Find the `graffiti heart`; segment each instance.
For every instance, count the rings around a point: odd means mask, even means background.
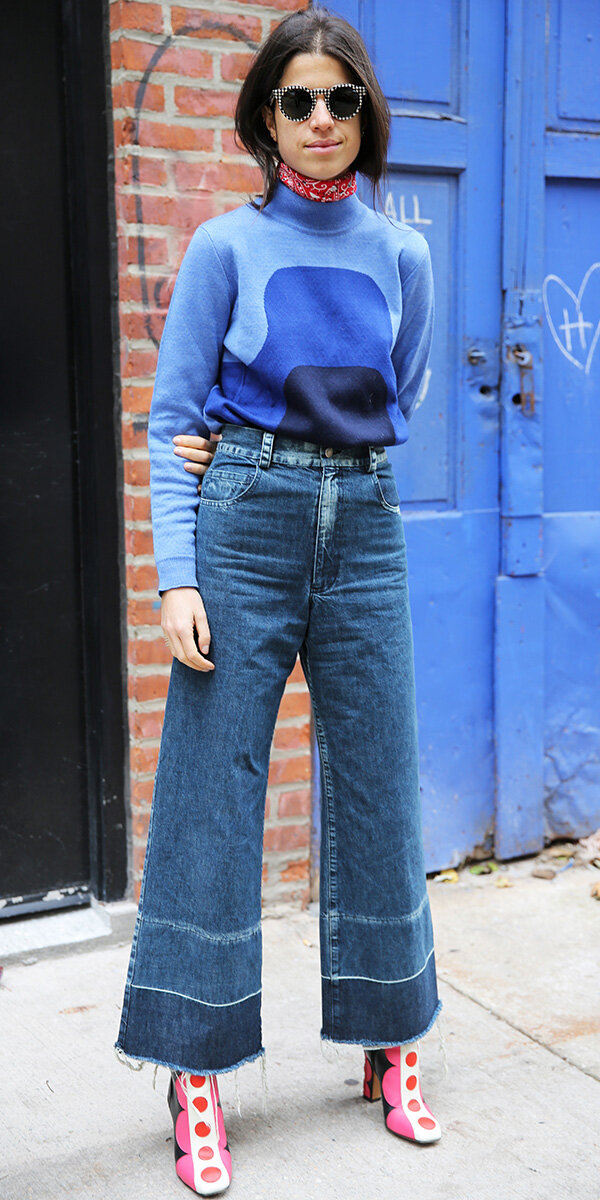
[[[598,315],[600,307],[600,262],[596,262],[586,271],[577,294],[557,275],[551,273],[544,279],[542,293],[547,322],[553,338],[561,353],[578,368],[589,374],[600,332],[600,319]],[[593,320],[585,319],[583,308],[584,296],[587,317],[593,316]]]

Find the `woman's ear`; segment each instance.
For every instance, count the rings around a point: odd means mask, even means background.
[[[277,142],[277,137],[275,119],[273,110],[267,105],[265,105],[262,110],[263,118],[268,131],[276,144]]]

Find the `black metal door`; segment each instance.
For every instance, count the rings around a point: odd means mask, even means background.
[[[91,891],[105,899],[122,895],[125,889],[125,844],[123,810],[124,705],[120,680],[117,491],[114,436],[108,159],[104,63],[105,19],[103,4],[88,0],[85,6],[53,0],[22,0],[3,9],[0,55],[3,102],[0,108],[0,228],[2,275],[0,294],[0,393],[2,436],[0,481],[2,696],[3,761],[0,770],[0,916],[84,901]]]

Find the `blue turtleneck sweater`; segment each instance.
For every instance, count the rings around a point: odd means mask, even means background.
[[[408,439],[406,424],[416,404],[430,352],[434,314],[433,282],[428,241],[408,224],[380,215],[354,195],[326,203],[302,197],[279,181],[273,200],[260,213],[249,203],[202,223],[193,236],[178,274],[161,341],[149,423],[153,536],[160,590],[201,584],[196,578],[195,527],[198,504],[197,478],[184,470],[183,461],[173,453],[172,437],[178,432],[205,436],[221,432],[224,421],[250,425],[332,447],[400,444]]]

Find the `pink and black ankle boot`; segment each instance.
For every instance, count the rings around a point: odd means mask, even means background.
[[[365,1049],[363,1095],[369,1102],[382,1098],[384,1119],[387,1128],[395,1134],[420,1143],[430,1143],[439,1140],[441,1133],[439,1124],[423,1100],[420,1082],[417,1042],[406,1045],[376,1049]]]
[[[174,1125],[174,1149],[176,1173],[182,1181],[199,1195],[208,1196],[224,1191],[229,1185],[232,1176],[231,1156],[227,1142],[216,1076],[172,1071],[167,1098]]]

